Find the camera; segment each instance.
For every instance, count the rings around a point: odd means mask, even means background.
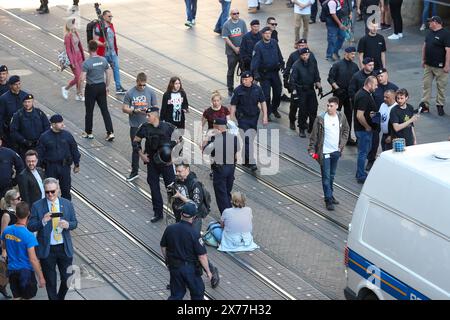
[[[176,193],[177,192],[175,182],[173,182],[167,186],[166,187],[167,193],[170,198],[172,198]]]
[[[100,13],[102,13],[100,8],[100,4],[96,2],[95,4],[94,2],[94,7],[97,15],[99,19],[102,19],[102,14]]]

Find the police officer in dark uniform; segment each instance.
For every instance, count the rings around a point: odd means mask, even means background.
[[[250,69],[253,52],[255,46],[257,42],[259,42],[262,38],[260,31],[259,33],[259,28],[260,24],[259,20],[255,19],[250,22],[251,30],[244,35],[242,39],[239,53],[240,57],[241,67],[241,71],[249,71]]]
[[[12,139],[18,147],[17,152],[25,162],[25,156],[26,151],[36,148],[39,137],[50,128],[49,120],[43,111],[33,106],[33,94],[27,94],[23,101],[23,108],[19,110],[13,115],[10,127],[10,130]]]
[[[37,148],[40,166],[45,168],[46,176],[47,178],[51,177],[59,180],[61,192],[61,196],[66,199],[71,200],[71,196],[70,192],[71,186],[71,165],[74,164],[73,172],[77,174],[80,170],[80,155],[77,144],[71,133],[63,129],[64,127],[63,118],[60,114],[55,114],[50,119],[51,127],[41,135],[38,141]]]
[[[273,113],[276,118],[282,118],[278,111],[281,99],[282,86],[279,74],[280,70],[284,71],[284,62],[282,54],[277,41],[271,38],[272,30],[268,27],[264,27],[261,32],[262,36],[262,40],[258,42],[255,46],[251,63],[251,70],[255,78],[255,80],[260,82],[262,87],[268,108],[269,115]],[[273,96],[271,100],[271,88]]]
[[[8,82],[9,86],[9,90],[0,97],[0,136],[3,137],[3,141],[4,145],[9,147],[13,147],[13,142],[10,136],[10,124],[13,114],[22,108],[23,100],[27,94],[27,93],[21,90],[21,81],[19,76],[14,75],[9,78]]]
[[[293,66],[289,81],[291,87],[293,91],[294,99],[294,103],[298,103],[298,117],[299,133],[300,137],[304,138],[306,137],[305,130],[307,130],[310,134],[317,114],[318,101],[314,89],[318,89],[320,95],[322,91],[320,80],[321,81],[317,64],[309,60],[310,52],[309,48],[305,48],[300,51],[300,58]],[[309,124],[306,123],[309,117]]]
[[[204,269],[208,278],[212,281],[212,274],[209,268],[207,253],[199,232],[192,227],[192,221],[197,212],[197,208],[194,202],[188,202],[181,207],[181,221],[177,223],[169,225],[165,230],[160,242],[161,250],[164,257],[170,273],[170,288],[171,294],[168,300],[182,300],[186,292],[186,288],[188,288],[192,300],[203,300],[204,297],[205,287],[201,277]]]
[[[344,107],[344,112],[350,128],[352,127],[353,110],[348,91],[350,81],[355,73],[359,71],[358,65],[352,61],[355,59],[356,47],[346,47],[343,59],[333,64],[329,72],[328,81],[332,87],[333,95],[339,98],[339,105],[338,112]],[[356,142],[351,138],[351,134],[349,134],[347,145],[356,145]]]
[[[286,64],[286,67],[283,73],[283,84],[290,94],[292,90],[289,84],[289,77],[294,63],[299,60],[300,56],[300,51],[304,48],[309,48],[308,44],[306,39],[299,39],[294,46],[298,49],[291,53]],[[291,98],[288,98],[290,102],[290,109],[289,113],[290,127],[291,130],[296,130],[295,125],[296,117],[298,109],[298,104],[294,102],[293,96],[291,94]],[[310,50],[310,56],[309,58],[311,62],[315,62],[317,65],[317,61],[314,54]],[[283,96],[282,99],[283,101]]]
[[[363,88],[366,79],[370,76],[375,76],[374,69],[374,59],[370,57],[367,57],[363,59],[363,68],[354,74],[351,79],[350,82],[348,89],[348,93],[351,100],[353,104],[353,101],[355,96],[358,91]]]
[[[6,65],[1,65],[0,68],[0,96],[7,92],[9,90],[8,79],[8,69]]]
[[[133,146],[134,150],[138,150],[140,157],[147,166],[147,181],[150,187],[153,206],[154,216],[151,220],[152,224],[163,218],[163,200],[160,189],[160,177],[162,174],[166,188],[175,181],[175,174],[171,156],[172,149],[177,142],[171,140],[172,134],[177,127],[169,123],[160,121],[159,114],[159,108],[155,107],[151,107],[146,110],[147,116],[147,123],[142,124],[138,130],[133,141]],[[142,139],[146,139],[144,153],[142,150],[141,143]]]
[[[2,139],[0,136],[0,199],[3,198],[7,190],[16,185],[15,178],[13,180],[14,170],[16,177],[24,168],[24,164],[21,158],[16,152],[11,149],[2,146]]]
[[[213,172],[213,184],[216,200],[220,213],[222,214],[224,210],[231,207],[231,193],[235,177],[235,165],[237,158],[237,153],[239,150],[239,143],[237,137],[227,132],[227,120],[219,118],[214,120],[213,126],[217,133],[216,135],[212,137],[210,143],[205,148],[205,153],[207,153],[209,149],[211,149],[210,153],[213,160],[212,168]]]
[[[245,147],[244,161],[244,165],[253,171],[257,170],[256,162],[253,156],[253,147],[252,149],[253,140],[256,136],[257,124],[261,109],[263,113],[263,125],[267,125],[268,121],[267,108],[265,96],[260,86],[253,83],[253,77],[249,71],[246,71],[241,74],[241,83],[234,91],[230,103],[230,117],[237,120],[239,129],[243,130]],[[253,133],[248,130],[254,130]]]

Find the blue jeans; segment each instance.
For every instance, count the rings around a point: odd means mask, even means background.
[[[332,19],[331,17],[327,17],[326,21],[328,48],[327,46],[326,56],[327,58],[331,58],[334,52],[337,56],[342,46],[345,40],[345,31],[341,30]]]
[[[111,66],[113,70],[113,74],[115,83],[116,90],[120,89],[121,87],[120,75],[119,68],[119,63],[118,56],[115,54],[111,55],[106,55],[105,57]]]
[[[186,8],[187,21],[188,21],[192,22],[195,18],[196,17],[197,5],[197,0],[185,0]]]
[[[214,29],[216,31],[221,31],[224,24],[227,20],[229,16],[230,7],[231,5],[231,0],[230,2],[222,0],[221,0],[222,10],[222,11],[218,19]]]
[[[333,197],[333,184],[339,158],[340,158],[340,151],[335,151],[337,152],[330,153],[328,158],[324,156],[321,167],[323,191],[324,191],[325,202],[331,201]]]
[[[367,176],[365,169],[365,162],[369,152],[371,149],[373,132],[361,131],[356,131],[355,134],[357,139],[358,147],[357,169],[356,176],[356,180],[365,180]]]
[[[426,23],[428,18],[429,18],[430,5],[431,5],[432,11],[432,16],[436,16],[437,14],[437,4],[435,3],[431,3],[430,1],[424,0],[424,5],[422,17],[422,24],[424,24]]]

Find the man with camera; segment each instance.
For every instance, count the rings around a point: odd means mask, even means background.
[[[150,187],[153,206],[154,216],[151,220],[152,224],[163,218],[163,200],[161,195],[159,178],[162,174],[166,188],[175,181],[175,175],[171,157],[172,149],[178,141],[172,141],[172,135],[176,127],[169,123],[160,121],[159,112],[159,108],[155,107],[150,107],[146,109],[147,123],[142,124],[139,128],[133,140],[133,150],[137,151],[140,157],[147,166],[147,181]],[[145,138],[145,148],[142,152],[141,141]]]

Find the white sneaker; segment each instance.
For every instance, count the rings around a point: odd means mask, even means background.
[[[109,133],[108,135],[107,133],[105,140],[110,142],[114,140],[114,137],[115,139],[114,133]]]
[[[399,33],[398,36],[399,38],[403,38],[403,34],[401,33]]]
[[[64,86],[62,87],[61,88],[61,92],[64,99],[67,100],[68,98],[68,90],[65,89],[65,86]]]
[[[195,25],[195,19],[192,19],[191,22],[192,25]]]
[[[400,39],[399,35],[397,34],[393,34],[387,38],[391,40],[396,40]]]
[[[425,24],[422,24],[419,30],[422,31],[424,31],[426,28]]]
[[[76,101],[80,101],[84,102],[85,101],[85,97],[82,95],[78,94],[75,96],[75,99]]]
[[[272,5],[273,4],[273,0],[266,0],[265,5]]]

